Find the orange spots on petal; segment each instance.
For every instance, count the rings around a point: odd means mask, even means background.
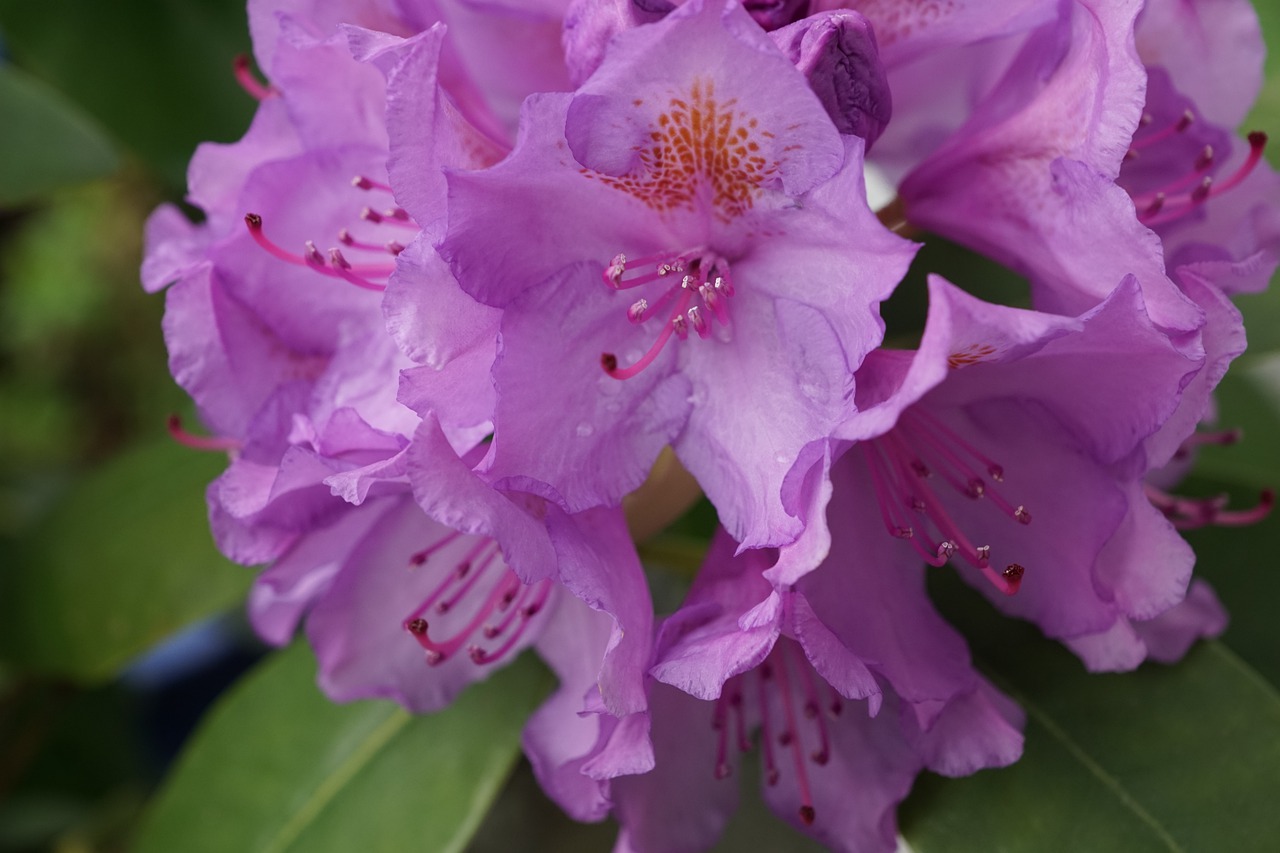
[[[947,359],[948,366],[952,369],[957,369],[984,361],[991,356],[997,353],[997,349],[989,344],[971,344],[963,349],[949,355]]]
[[[728,221],[749,211],[760,188],[777,173],[778,164],[756,154],[761,146],[752,136],[773,137],[769,132],[757,132],[758,120],[737,109],[737,99],[717,100],[712,82],[694,79],[687,96],[673,97],[651,127],[646,144],[637,148],[639,167],[627,176],[607,176],[583,168],[583,174],[629,194],[658,211],[692,209],[708,202],[719,220]],[[636,99],[633,104],[640,107],[643,101]]]

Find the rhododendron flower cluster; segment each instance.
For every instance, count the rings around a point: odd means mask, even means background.
[[[1212,391],[1245,342],[1232,294],[1265,287],[1280,251],[1280,209],[1261,134],[1234,135],[1260,80],[1261,45],[1251,8],[1238,0],[1030,0],[933,4],[728,0],[380,0],[362,3],[249,0],[258,79],[245,59],[235,70],[259,111],[239,143],[202,145],[191,164],[189,201],[205,214],[199,225],[167,206],[150,219],[144,284],[167,292],[165,330],[174,376],[195,400],[208,437],[171,425],[178,441],[228,454],[228,468],[207,492],[212,529],[223,553],[260,571],[248,607],[264,639],[282,645],[304,624],[325,693],[338,701],[381,696],[429,713],[532,646],[559,678],[559,689],[528,722],[523,747],[546,793],[577,820],[618,819],[620,851],[700,850],[713,845],[736,802],[740,752],[759,750],[764,798],[780,817],[837,850],[893,849],[896,809],[922,768],[958,776],[1018,759],[1022,711],[972,666],[964,639],[935,612],[924,587],[925,571],[956,571],[1008,615],[1033,622],[1095,670],[1129,670],[1149,657],[1169,662],[1226,621],[1178,528],[1256,521],[1271,501],[1242,510],[1169,492],[1196,445],[1229,435],[1196,431],[1212,415]],[[645,512],[672,519],[688,506],[688,489],[666,491],[654,468],[686,470],[722,525],[681,606],[656,614],[632,534]],[[983,302],[961,272],[930,270],[924,325],[887,329],[879,307],[904,285],[926,232],[945,236],[1024,274],[1030,287],[1016,306]],[[891,187],[895,202],[869,201],[870,184]]]

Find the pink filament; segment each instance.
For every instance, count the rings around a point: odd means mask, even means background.
[[[1252,508],[1241,510],[1228,510],[1229,495],[1220,495],[1210,498],[1188,498],[1170,494],[1147,483],[1143,488],[1148,498],[1171,522],[1177,529],[1193,529],[1208,526],[1231,527],[1252,525],[1265,519],[1270,513],[1275,503],[1275,493],[1268,488],[1259,494],[1259,503]]]
[[[249,58],[243,54],[239,54],[233,60],[233,73],[236,81],[247,94],[260,102],[279,93],[273,86],[265,85],[254,76],[250,68]]]
[[[167,420],[167,431],[173,440],[191,449],[206,451],[232,452],[240,449],[242,443],[236,439],[201,436],[197,436],[185,430],[179,415],[171,414]]]
[[[250,213],[245,215],[245,222],[251,236],[259,246],[278,259],[291,264],[305,267],[323,275],[344,280],[364,289],[380,292],[386,289],[385,285],[378,284],[366,279],[363,275],[388,275],[394,270],[394,266],[367,266],[357,267],[347,263],[340,253],[334,254],[337,250],[331,250],[331,262],[327,265],[311,243],[307,247],[307,255],[294,255],[276,244],[267,237],[263,231],[263,218],[256,214]]]
[[[1136,206],[1146,209],[1139,213],[1139,220],[1149,227],[1160,225],[1183,217],[1208,200],[1221,195],[1235,188],[1251,174],[1261,160],[1267,143],[1267,135],[1258,131],[1248,135],[1250,150],[1244,163],[1233,173],[1222,181],[1215,181],[1206,175],[1192,192],[1169,198],[1162,193],[1134,198]]]

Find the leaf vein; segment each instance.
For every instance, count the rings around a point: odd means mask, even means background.
[[[263,853],[283,853],[295,842],[320,813],[356,775],[362,769],[368,764],[412,718],[407,712],[397,709],[387,720],[382,723],[323,781],[280,829],[274,838],[264,848]]]

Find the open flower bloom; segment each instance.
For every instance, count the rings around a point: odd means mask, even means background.
[[[845,143],[802,76],[736,4],[689,2],[657,23],[620,34],[596,74],[573,95],[538,95],[526,102],[519,143],[510,157],[489,170],[449,173],[449,222],[440,249],[466,293],[502,310],[501,351],[492,371],[498,404],[487,475],[544,494],[572,512],[596,505],[614,505],[641,483],[661,448],[669,443],[715,504],[725,526],[746,546],[792,541],[801,527],[781,506],[779,489],[799,450],[849,415],[853,371],[881,338],[877,307],[903,273],[915,248],[886,231],[865,206],[860,141]],[[536,210],[536,218],[517,221],[510,209]]]
[[[1261,89],[1264,49],[1257,19],[1250,2],[1226,0],[1179,3],[1158,0],[1145,6],[1136,26],[1137,50],[1149,74],[1144,110],[1118,179],[1134,200],[1140,219],[1161,237],[1168,268],[1179,283],[1192,274],[1228,293],[1265,289],[1280,257],[1280,178],[1261,157],[1265,136],[1256,132],[1241,140],[1233,134]]]
[[[532,645],[558,675],[561,688],[529,722],[524,746],[548,794],[579,820],[600,819],[608,809],[608,780],[621,773],[643,772],[653,765],[642,679],[648,656],[653,607],[620,510],[599,509],[571,517],[534,495],[497,492],[484,484],[456,454],[435,422],[424,422],[406,453],[412,493],[383,487],[342,514],[335,523],[313,531],[259,577],[251,600],[250,615],[259,633],[272,642],[287,643],[302,618],[318,658],[320,686],[335,700],[387,697],[418,713],[444,708],[467,684],[482,679]]]
[[[1180,603],[1186,591],[1194,557],[1173,526],[1149,501],[1143,479],[1149,468],[1146,443],[1177,410],[1181,390],[1203,369],[1203,359],[1189,358],[1149,318],[1134,279],[1128,278],[1100,305],[1077,319],[988,305],[935,278],[930,281],[930,317],[920,349],[914,354],[883,350],[869,357],[859,374],[860,412],[839,436],[853,445],[836,448],[831,494],[810,486],[806,537],[784,551],[768,576],[779,590],[795,583],[826,551],[829,539],[819,511],[833,529],[847,528],[887,566],[950,563],[1005,611],[1033,621],[1050,636],[1068,641],[1092,669],[1133,668],[1147,653],[1130,623],[1153,618]]]
[[[1148,464],[1156,468],[1168,462],[1209,410],[1211,392],[1244,343],[1239,318],[1221,293],[1263,287],[1274,268],[1280,236],[1274,174],[1260,161],[1265,137],[1256,133],[1242,146],[1176,87],[1195,76],[1185,66],[1206,51],[1242,50],[1246,57],[1231,62],[1250,64],[1249,13],[1232,4],[1154,4],[1136,24],[1149,61],[1132,48],[1138,3],[1077,2],[1063,5],[1060,18],[1032,33],[1001,78],[960,129],[907,177],[900,188],[909,220],[978,249],[1030,277],[1035,306],[1073,316],[1097,304],[1120,277],[1135,275],[1152,321],[1172,333],[1188,356],[1204,356],[1205,367],[1182,393],[1179,412],[1147,442]],[[1164,44],[1158,34],[1172,28],[1198,35],[1187,55]],[[1197,96],[1228,85],[1225,80],[1190,83]],[[1240,95],[1232,92],[1222,109],[1238,120]],[[1242,67],[1244,89],[1256,88]],[[1208,11],[1229,6],[1230,15]]]
[[[1280,245],[1274,174],[1260,159],[1265,136],[1253,133],[1245,145],[1231,139],[1231,131],[1259,86],[1261,51],[1256,20],[1247,3],[1152,2],[1134,22],[1140,3],[1078,2],[1063,5],[1059,18],[1033,32],[963,125],[908,176],[900,189],[911,221],[979,249],[1031,277],[1038,307],[1072,315],[1098,302],[1111,282],[1126,274],[1137,275],[1156,323],[1171,329],[1190,330],[1198,325],[1197,307],[1165,277],[1164,261],[1176,279],[1178,268],[1197,263],[1200,276],[1227,291],[1265,287]],[[1225,69],[1221,75],[1204,75],[1204,68]]]
[[[652,619],[648,593],[619,509],[570,516],[536,496],[493,490],[474,476],[459,453],[481,456],[493,407],[462,427],[421,419],[398,400],[402,368],[486,333],[493,352],[495,324],[452,336],[405,321],[389,332],[383,299],[400,254],[420,251],[418,218],[429,225],[442,217],[443,180],[408,194],[413,213],[395,203],[388,179],[388,126],[401,133],[409,111],[425,102],[436,106],[417,122],[433,125],[431,161],[466,167],[492,161],[497,143],[484,139],[439,85],[444,30],[438,26],[407,38],[348,25],[332,35],[317,36],[318,22],[279,15],[271,32],[280,44],[262,54],[272,69],[270,88],[256,84],[262,103],[252,131],[235,146],[205,146],[191,168],[193,199],[207,207],[207,222],[192,227],[170,208],[153,218],[145,277],[156,288],[174,279],[165,324],[176,376],[195,398],[218,437],[203,440],[174,429],[187,444],[231,451],[231,467],[209,490],[211,521],[220,549],[239,562],[272,564],[254,582],[250,619],[264,639],[283,645],[303,622],[318,659],[320,685],[336,701],[385,696],[417,712],[440,709],[465,687],[534,645],[560,678],[560,689],[529,724],[525,747],[549,793],[576,817],[599,818],[608,809],[608,779],[652,766],[643,688]],[[427,81],[407,106],[383,80],[410,76]],[[549,712],[571,718],[549,737],[541,720]],[[386,25],[374,9],[359,23]],[[360,120],[335,123],[330,109]],[[326,253],[312,241],[325,239],[337,244]]]
[[[650,773],[614,781],[615,814],[622,826],[619,851],[696,851],[711,847],[737,804],[739,756],[755,747],[760,755],[763,797],[780,817],[837,851],[893,850],[896,836],[895,810],[922,768],[957,776],[1012,762],[1021,753],[1021,711],[972,670],[963,640],[938,617],[925,596],[920,565],[900,571],[861,557],[861,545],[845,537],[827,562],[794,590],[775,592],[763,576],[777,552],[751,549],[734,558],[735,543],[723,533],[716,539],[686,603],[659,630],[651,700],[656,766]]]

